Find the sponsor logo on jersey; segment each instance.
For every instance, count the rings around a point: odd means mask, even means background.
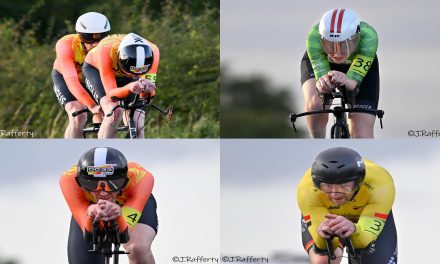
[[[366,206],[361,205],[359,206],[353,205],[353,209],[356,210],[360,209]]]
[[[375,187],[366,182],[365,182],[362,184],[368,188],[368,189],[372,191],[375,190]]]
[[[302,232],[305,232],[311,224],[310,218],[310,216],[308,220],[303,219],[305,218],[301,219],[301,226]]]
[[[109,164],[104,164],[106,165],[96,166],[87,166],[87,171],[88,175],[92,175],[94,177],[105,177],[108,175],[113,175],[114,171],[114,169],[113,165]]]

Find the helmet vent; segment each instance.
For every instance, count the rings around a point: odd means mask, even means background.
[[[322,164],[322,166],[326,167],[324,168],[329,168],[326,164]]]
[[[337,167],[339,169],[344,167],[346,165],[343,164]]]

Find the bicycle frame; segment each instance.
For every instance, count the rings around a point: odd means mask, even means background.
[[[362,256],[360,251],[355,249],[353,246],[351,239],[347,237],[348,238],[340,238],[340,239],[346,247],[348,255],[348,263],[351,264],[361,264],[362,262]],[[328,264],[331,264],[331,260],[337,259],[334,253],[334,247],[333,249],[332,239],[335,237],[331,237],[327,239],[326,240],[327,252],[328,260]]]
[[[135,99],[131,102],[127,104],[121,103],[115,106],[106,116],[110,117],[118,107],[129,111],[128,115],[127,126],[121,126],[117,127],[117,132],[124,131],[128,131],[127,138],[134,139],[138,137],[138,129],[136,123],[134,119],[134,115],[138,109],[139,110],[144,111],[146,116],[147,109],[151,107],[158,112],[163,115],[167,116],[168,119],[171,119],[172,113],[172,109],[163,110],[156,105],[152,103],[150,97],[146,98],[142,98],[136,93]],[[86,139],[86,135],[90,133],[98,133],[101,125],[100,123],[94,123],[90,125],[92,126],[83,129],[83,135]],[[72,114],[73,117],[85,112],[89,112],[88,108],[83,110],[77,111]]]
[[[122,238],[119,232],[119,227],[115,219],[107,222],[103,221],[104,229],[101,229],[100,226],[101,221],[94,222],[92,226],[92,238],[93,248],[88,252],[96,254],[102,254],[105,260],[105,264],[110,264],[110,258],[114,257],[113,258],[113,264],[119,264],[119,254],[130,254],[127,252],[119,250],[121,243],[126,243],[129,239],[128,235]],[[114,246],[114,250],[112,249],[112,245]]]
[[[331,128],[331,138],[350,138],[350,135],[347,123],[347,118],[346,113],[367,113],[376,115],[379,118],[380,122],[381,129],[383,129],[383,125],[382,120],[384,114],[384,110],[376,110],[360,108],[355,108],[347,107],[348,103],[347,96],[344,92],[339,91],[327,94],[323,94],[321,97],[323,104],[323,110],[318,110],[300,113],[301,114],[291,114],[290,118],[294,131],[297,132],[295,125],[296,119],[299,117],[318,114],[333,114],[334,118],[334,123]],[[331,109],[324,109],[330,105],[328,101],[339,98],[341,99],[341,104]],[[344,89],[338,88],[340,90]]]

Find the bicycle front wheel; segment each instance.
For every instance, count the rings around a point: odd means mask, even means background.
[[[332,126],[331,131],[331,138],[350,138],[349,131],[347,126],[335,124],[335,125]]]
[[[362,264],[362,259],[360,254],[359,254],[355,256],[354,256],[350,254],[349,253],[348,259],[348,263],[351,264]]]

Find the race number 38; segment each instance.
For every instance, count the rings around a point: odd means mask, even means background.
[[[352,70],[361,75],[364,76],[366,75],[372,64],[373,58],[368,57],[361,55],[357,55],[354,59],[354,60],[350,68],[350,70]]]

